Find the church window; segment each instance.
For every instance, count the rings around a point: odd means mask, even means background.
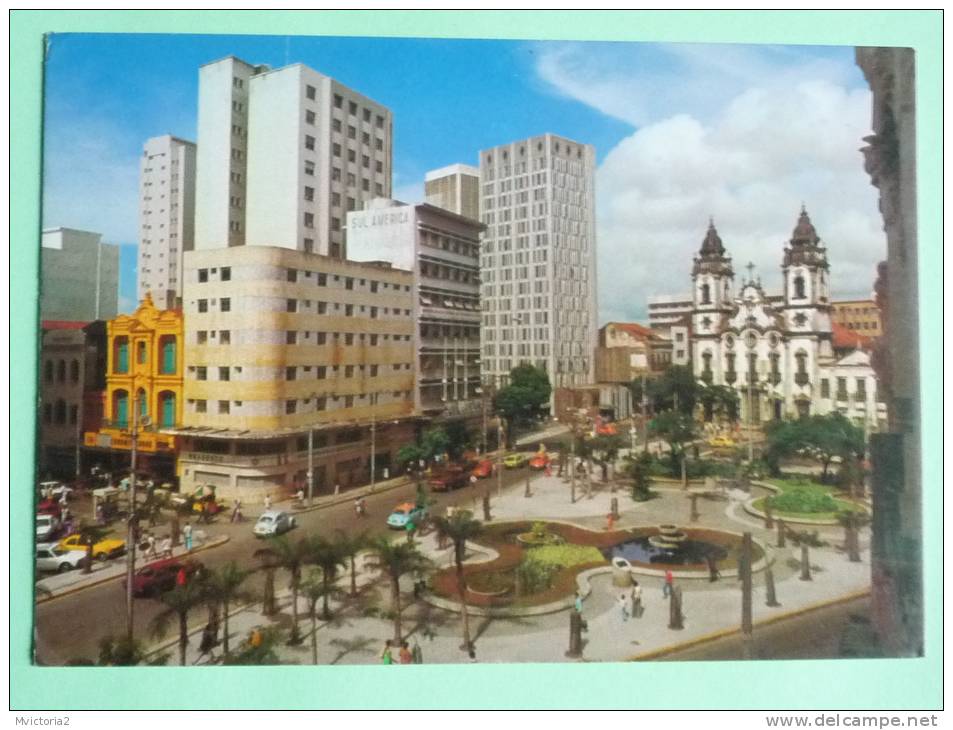
[[[707,330],[711,327],[712,321],[710,317],[707,316],[703,318],[702,323],[702,328],[706,330]]]
[[[802,275],[797,275],[794,280],[794,298],[798,299],[802,299],[806,297],[805,290],[805,281]]]
[[[794,319],[794,323],[798,326],[804,326],[807,321],[807,316],[802,312],[800,312],[795,315]]]
[[[830,399],[830,383],[829,379],[823,378],[820,382],[820,394],[821,398]]]
[[[809,382],[807,370],[807,353],[803,351],[799,351],[795,356],[797,367],[794,379],[796,384],[799,386],[807,385]]]
[[[711,362],[712,356],[711,352],[707,351],[702,355],[703,363],[703,371],[700,378],[707,384],[711,384],[713,377],[711,366]]]
[[[728,353],[725,355],[726,363],[725,382],[729,384],[734,383],[737,377],[737,374],[735,370],[735,353]]]
[[[748,356],[748,362],[747,379],[750,384],[757,384],[757,353],[750,353]]]
[[[769,378],[772,385],[778,385],[781,381],[781,376],[779,367],[780,355],[777,353],[772,353],[769,355],[770,367],[770,376]]]
[[[711,304],[710,287],[708,283],[702,285],[701,290],[701,304]]]

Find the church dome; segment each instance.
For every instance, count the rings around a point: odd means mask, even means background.
[[[789,247],[785,248],[783,264],[785,268],[794,265],[802,265],[813,267],[829,268],[826,256],[826,251],[804,206],[803,205],[796,225],[792,233]]]
[[[730,257],[726,256],[726,250],[711,218],[709,225],[698,255],[694,258],[693,277],[702,274],[712,274],[718,276],[733,276]]]

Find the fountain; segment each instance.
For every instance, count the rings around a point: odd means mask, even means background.
[[[687,539],[687,534],[674,525],[670,524],[664,524],[658,526],[659,534],[648,537],[648,543],[659,550],[666,552],[674,552],[678,551]]]

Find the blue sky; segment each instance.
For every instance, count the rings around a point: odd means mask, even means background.
[[[714,215],[730,252],[760,264],[770,285],[781,256],[763,253],[766,246],[781,246],[793,227],[800,202],[804,199],[831,251],[836,283],[838,259],[844,262],[843,296],[867,295],[884,245],[876,215],[876,198],[865,177],[857,150],[869,124],[869,95],[849,48],[779,47],[305,37],[62,34],[53,36],[47,62],[46,90],[44,225],[100,230],[108,241],[122,244],[122,306],[130,309],[135,295],[135,252],[138,158],[146,138],[167,133],[195,140],[198,66],[229,54],[275,67],[300,61],[388,106],[394,112],[394,196],[409,200],[420,194],[425,171],[455,162],[475,164],[479,149],[549,131],[595,145],[597,152],[597,227],[601,320],[643,317],[648,295],[687,290],[691,256],[703,237],[709,214]]]

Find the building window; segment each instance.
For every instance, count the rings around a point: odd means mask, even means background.
[[[305,212],[304,215],[304,225],[306,228],[313,229],[314,227],[314,217],[313,213],[309,213]]]
[[[343,97],[338,94],[334,94],[333,99],[333,103],[334,107],[340,109],[343,105]]]
[[[349,125],[347,131],[347,137],[350,139],[356,139],[356,135],[357,129],[353,126]]]
[[[710,285],[706,283],[701,286],[701,304],[711,304],[710,291]]]
[[[199,299],[197,303],[197,311],[200,313],[204,313],[208,311],[208,299]]]
[[[830,399],[830,381],[826,378],[820,379],[820,394],[821,398]]]
[[[53,407],[51,403],[44,403],[43,416],[44,422],[48,424],[52,423],[53,415]]]
[[[207,409],[207,405],[206,400],[195,400],[195,409],[196,413],[206,413]]]
[[[159,395],[159,406],[160,426],[167,428],[175,426],[176,396],[174,392],[168,391],[162,391]]]
[[[331,230],[339,231],[341,227],[340,223],[340,219],[336,217],[331,217]]]
[[[231,272],[230,267],[222,267],[220,270],[220,281],[225,282],[230,281],[231,277]]]
[[[307,201],[314,201],[314,187],[305,186],[304,191],[304,199]]]
[[[128,372],[129,368],[129,345],[127,337],[118,337],[114,342],[114,372],[118,374],[123,374]]]
[[[384,125],[384,117],[380,115],[376,115],[376,124],[377,128],[382,129],[383,129]]]
[[[326,375],[327,367],[325,366],[316,366],[316,379],[325,379]]]
[[[798,275],[794,280],[794,298],[799,299],[805,298],[805,281],[802,276]]]
[[[70,379],[72,383],[78,383],[79,381],[80,369],[78,360],[73,359],[70,364]]]
[[[287,368],[286,366],[285,379],[290,381],[292,380],[296,380],[296,376],[297,368],[293,366]]]
[[[202,345],[207,344],[208,335],[207,331],[196,331],[196,340],[197,344]]]
[[[297,331],[286,331],[286,344],[292,345],[297,343]]]
[[[220,366],[218,369],[218,379],[221,381],[230,381],[230,368],[227,366]]]
[[[119,390],[114,392],[112,402],[111,415],[113,424],[121,428],[125,428],[128,423],[128,392],[124,390]]]
[[[199,283],[206,283],[208,280],[208,269],[198,269],[198,279]]]
[[[161,374],[176,374],[176,337],[173,335],[163,335],[160,339],[159,343],[161,360],[160,369]]]
[[[316,88],[310,85],[306,85],[306,98],[311,100],[315,100],[316,96]]]
[[[305,120],[307,124],[314,125],[315,123],[316,116],[314,112],[307,109],[305,115]]]
[[[218,414],[230,414],[230,402],[227,400],[218,400]]]
[[[219,330],[219,344],[221,345],[230,344],[230,330]]]
[[[207,366],[196,366],[196,380],[203,381],[207,380]]]
[[[866,378],[856,378],[855,384],[856,384],[855,398],[859,401],[866,401],[867,398],[866,393]]]
[[[297,404],[297,400],[286,400],[286,414],[292,414],[296,413]]]
[[[314,253],[314,239],[305,237],[303,240],[303,247],[305,252]]]
[[[54,378],[54,365],[52,360],[46,360],[44,368],[45,378],[46,382],[53,382]]]
[[[293,313],[298,312],[297,305],[297,299],[287,299],[286,304],[286,312]]]
[[[342,128],[342,126],[341,121],[337,119],[333,119],[332,122],[332,127],[333,131],[337,132],[341,132]]]
[[[220,301],[220,312],[230,312],[230,298],[221,298]]]
[[[797,365],[797,370],[794,377],[795,383],[799,386],[803,386],[809,383],[808,373],[806,368],[807,354],[801,350],[800,352],[796,353],[795,358]]]
[[[306,149],[311,150],[315,150],[315,138],[309,135],[305,135],[305,140],[304,144]]]
[[[315,162],[306,160],[304,163],[304,173],[310,176],[314,176],[315,172]]]

